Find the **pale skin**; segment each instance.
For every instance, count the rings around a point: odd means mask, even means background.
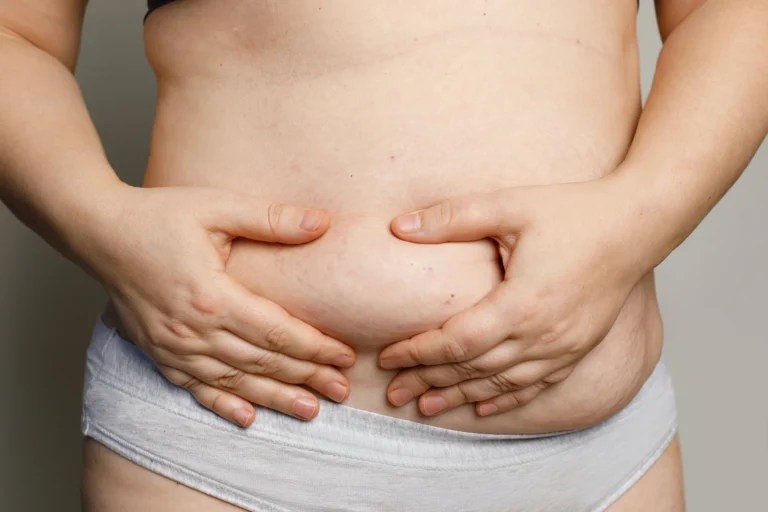
[[[652,269],[683,241],[743,171],[768,130],[768,73],[763,56],[768,54],[768,5],[758,1],[659,1],[656,7],[664,46],[646,107],[640,115],[634,48],[634,1],[543,7],[538,2],[485,3],[480,11],[458,2],[416,8],[406,16],[381,4],[341,4],[311,11],[298,3],[267,12],[262,4],[236,1],[226,13],[205,2],[177,2],[151,15],[144,30],[147,54],[159,78],[158,112],[144,187],[128,187],[110,170],[71,73],[75,66],[84,2],[77,0],[0,3],[0,64],[17,79],[0,84],[2,198],[20,218],[106,286],[113,301],[103,316],[152,357],[169,380],[187,387],[201,404],[245,427],[258,420],[254,404],[312,420],[322,406],[310,389],[351,406],[459,430],[494,432],[534,432],[595,424],[628,403],[657,361],[662,339]],[[87,510],[232,510],[231,506],[146,471],[88,439],[84,453],[84,501]],[[679,446],[676,440],[644,477],[612,506],[611,510],[684,510]],[[397,216],[419,209],[421,230],[405,233]],[[194,20],[232,35],[208,41]],[[506,65],[481,59],[502,50]],[[358,53],[343,51],[337,40],[352,40]],[[426,131],[411,119],[431,119]],[[302,224],[305,207],[318,213]],[[46,123],[30,123],[44,110]]]

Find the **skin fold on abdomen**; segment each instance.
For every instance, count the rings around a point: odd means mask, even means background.
[[[399,241],[389,230],[389,221],[396,215],[434,204],[448,197],[514,186],[597,179],[615,169],[629,146],[640,107],[632,4],[604,7],[589,18],[584,7],[568,6],[555,13],[534,2],[490,3],[483,13],[460,1],[388,8],[385,3],[330,2],[311,12],[303,2],[231,2],[233,9],[216,9],[207,2],[175,2],[154,12],[147,20],[145,35],[148,56],[158,78],[158,104],[144,186],[196,185],[229,188],[271,201],[324,208],[331,212],[331,227],[321,238],[300,247],[235,240],[227,271],[254,292],[281,305],[291,314],[353,347],[359,355],[356,366],[345,371],[353,388],[347,405],[454,429],[483,432],[531,432],[573,427],[546,416],[573,409],[575,401],[588,400],[584,385],[609,389],[599,399],[613,407],[637,391],[652,367],[660,337],[652,273],[637,286],[610,335],[562,385],[575,380],[577,385],[542,394],[541,407],[480,419],[468,405],[431,419],[419,415],[413,402],[398,410],[387,405],[384,391],[394,373],[378,369],[375,356],[386,345],[439,326],[450,317],[476,303],[504,278],[493,241],[423,245]]]
[[[239,240],[235,241],[226,270],[254,292],[279,304],[293,315],[361,351],[378,352],[388,344],[440,326],[451,316],[473,305],[489,292],[503,278],[495,246],[491,241],[426,245],[410,244],[396,238],[389,232],[387,219],[380,217],[347,217],[340,215],[333,218],[331,226],[324,235],[310,244],[287,246]]]

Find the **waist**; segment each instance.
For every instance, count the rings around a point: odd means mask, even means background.
[[[347,405],[422,421],[413,403],[396,411],[386,403],[384,389],[394,373],[381,371],[375,364],[376,354],[388,344],[436,327],[484,297],[502,278],[496,247],[490,240],[456,244],[422,245],[400,241],[389,232],[388,223],[396,215],[434,204],[447,197],[514,186],[596,179],[610,172],[622,160],[631,140],[640,105],[634,67],[571,47],[564,52],[559,44],[541,46],[524,60],[518,48],[513,59],[502,61],[500,52],[457,51],[466,41],[460,37],[443,40],[394,58],[324,69],[320,74],[276,75],[277,60],[248,65],[224,59],[223,73],[159,74],[159,98],[144,186],[191,185],[221,187],[257,195],[267,200],[328,209],[333,217],[328,232],[314,242],[299,246],[283,246],[239,239],[234,243],[226,270],[255,293],[277,303],[298,318],[350,345],[357,353],[357,364],[347,372],[352,389]],[[437,421],[474,430],[477,419],[471,407],[462,407]],[[641,317],[639,306],[625,316]],[[502,49],[512,51],[512,39]]]
[[[288,246],[235,239],[226,270],[253,292],[282,306],[288,313],[351,346],[357,354],[357,365],[345,371],[352,388],[347,405],[422,421],[414,403],[400,409],[390,407],[383,392],[395,373],[381,370],[376,364],[376,355],[386,345],[441,326],[446,320],[481,300],[504,278],[495,243],[487,239],[475,242],[415,245],[392,236],[388,224],[395,215],[432,205],[445,198],[472,192],[487,192],[508,186],[588,180],[607,174],[622,157],[625,146],[623,135],[593,135],[601,130],[590,129],[595,142],[587,143],[583,132],[579,136],[574,114],[565,114],[559,137],[541,137],[531,148],[525,145],[534,138],[501,137],[508,120],[493,129],[476,126],[479,109],[456,108],[455,116],[472,120],[463,130],[423,117],[406,128],[359,114],[359,124],[350,128],[335,120],[326,130],[320,125],[302,125],[295,116],[274,124],[274,134],[242,127],[234,114],[234,130],[218,114],[182,113],[170,98],[161,99],[145,186],[195,185],[228,188],[259,196],[270,201],[325,208],[332,214],[329,230],[311,244]],[[471,407],[464,407],[439,420],[472,429],[477,419]],[[547,124],[530,117],[527,124],[532,132],[545,133]],[[628,316],[641,317],[639,305]],[[398,109],[393,115],[407,116]]]
[[[532,29],[521,15],[544,15],[531,4],[522,12],[512,10],[491,26],[469,24],[464,12],[441,13],[449,22],[437,23],[434,14],[377,6],[395,17],[383,27],[366,21],[365,38],[338,35],[343,46],[329,45],[322,23],[300,31],[274,12],[269,24],[239,26],[239,22],[267,21],[258,4],[249,3],[240,19],[214,12],[204,23],[222,23],[221,28],[188,38],[178,25],[195,19],[195,11],[176,19],[173,10],[182,11],[184,3],[157,15],[147,34],[148,53],[158,79],[158,100],[145,185],[182,184],[210,185],[254,192],[276,201],[307,204],[344,213],[381,214],[386,210],[412,209],[460,193],[488,191],[509,186],[595,179],[611,171],[621,162],[631,142],[641,107],[636,45],[624,17],[626,8],[615,7],[615,23],[592,23],[574,28],[572,16],[540,21],[552,30]],[[390,29],[405,26],[417,18],[423,22],[410,33]],[[333,26],[343,32],[360,20]],[[359,9],[355,4],[344,5],[342,11]]]
[[[544,92],[511,100],[504,95],[519,93],[520,84],[510,84],[501,91],[464,98],[458,90],[447,96],[427,97],[439,84],[431,79],[397,100],[363,93],[377,88],[375,79],[369,83],[323,91],[278,94],[274,91],[256,95],[222,83],[220,92],[212,92],[208,86],[188,85],[159,98],[150,154],[144,186],[185,185],[215,186],[257,194],[270,200],[324,208],[338,213],[376,216],[422,208],[450,196],[476,192],[488,192],[506,187],[597,179],[609,173],[622,162],[633,136],[637,110],[631,108],[620,112],[606,107],[598,95],[588,98],[556,97]]]

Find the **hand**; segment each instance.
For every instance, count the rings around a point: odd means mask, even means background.
[[[191,187],[136,188],[127,186],[115,197],[108,221],[89,233],[88,264],[109,292],[123,327],[132,341],[150,357],[168,380],[189,390],[202,405],[226,419],[248,427],[256,414],[251,402],[304,419],[314,418],[319,410],[316,395],[298,385],[303,383],[339,402],[349,394],[349,383],[334,365],[348,368],[356,357],[351,348],[295,318],[278,305],[253,294],[224,272],[234,237],[286,244],[306,243],[321,236],[329,226],[328,212],[265,202],[249,196],[213,188]]]
[[[476,402],[475,411],[482,416],[509,411],[533,400],[541,390],[568,377],[576,364],[607,335],[634,285],[650,270],[638,240],[634,241],[621,195],[610,177],[590,182],[509,188],[486,194],[475,194],[446,200],[439,204],[392,220],[392,233],[404,240],[419,243],[432,243],[470,241],[489,237],[497,242],[505,273],[504,281],[475,306],[449,319],[440,329],[429,331],[391,345],[380,352],[379,364],[384,369],[410,368],[399,373],[388,386],[388,400],[397,407],[418,396],[421,413],[432,416],[466,403]]]

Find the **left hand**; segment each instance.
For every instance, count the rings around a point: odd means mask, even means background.
[[[398,407],[419,396],[419,409],[426,415],[432,416],[466,403],[476,402],[475,411],[482,416],[509,411],[534,399],[543,388],[568,378],[576,363],[606,337],[634,285],[654,266],[644,254],[642,240],[633,239],[631,211],[610,175],[596,181],[508,188],[489,193],[450,198],[432,207],[395,218],[390,229],[403,240],[419,243],[461,242],[491,238],[497,242],[505,273],[504,280],[477,304],[447,320],[442,327],[390,345],[380,352],[379,363],[383,369],[406,368],[391,381],[387,392],[390,403]]]

